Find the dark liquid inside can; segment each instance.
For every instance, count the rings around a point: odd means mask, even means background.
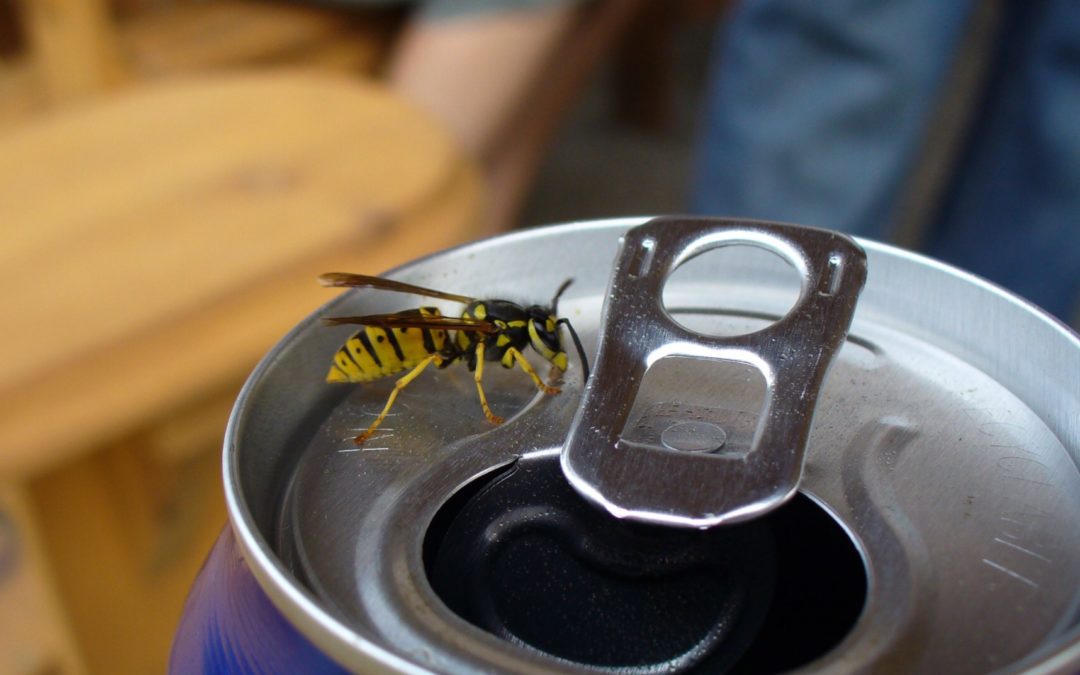
[[[511,642],[522,644],[571,662],[629,672],[663,669],[691,672],[783,672],[812,661],[839,643],[856,621],[865,601],[866,581],[862,561],[844,531],[812,501],[801,496],[766,517],[744,524],[698,532],[611,519],[569,488],[553,455],[526,459],[464,490],[441,509],[425,539],[425,565],[432,588],[451,610],[474,625]]]

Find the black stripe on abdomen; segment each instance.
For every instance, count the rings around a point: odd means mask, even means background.
[[[374,347],[368,335],[366,330],[358,331],[358,337],[367,354],[371,356],[376,365],[381,368],[382,367],[382,363],[378,353]]]
[[[405,356],[395,334],[393,329],[386,329],[384,332],[386,333],[388,341],[399,361],[405,361]],[[407,328],[401,330],[405,331],[408,330]]]
[[[428,354],[432,354],[436,352],[434,341],[431,331],[427,328],[421,328],[422,339],[424,348]]]

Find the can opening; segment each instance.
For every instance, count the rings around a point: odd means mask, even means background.
[[[856,623],[865,602],[867,581],[862,559],[845,531],[819,505],[800,495],[768,516],[740,525],[697,531],[618,521],[586,502],[565,482],[555,454],[522,459],[504,471],[486,474],[461,490],[443,506],[426,534],[424,552],[426,572],[433,589],[452,611],[474,625],[517,645],[579,664],[631,672],[780,672],[808,663],[834,648]]]

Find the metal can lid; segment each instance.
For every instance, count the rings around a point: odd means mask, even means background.
[[[1046,314],[980,279],[925,258],[872,242],[862,242],[869,259],[869,276],[850,331],[821,392],[799,491],[838,524],[859,554],[866,573],[865,602],[840,644],[802,667],[972,672],[1025,667],[1075,669],[1080,662],[1080,627],[1074,611],[1080,578],[1080,514],[1080,339]],[[566,670],[572,663],[476,629],[450,611],[428,581],[425,538],[447,502],[521,459],[557,455],[580,402],[581,370],[571,365],[558,396],[539,395],[522,374],[491,367],[484,375],[491,407],[509,421],[493,429],[478,413],[472,374],[455,366],[429,374],[401,395],[382,437],[358,448],[349,441],[368,415],[380,411],[393,378],[353,389],[328,387],[321,376],[345,334],[318,325],[318,315],[387,313],[415,306],[415,298],[359,292],[343,295],[290,333],[258,367],[239,399],[226,435],[226,489],[232,524],[253,571],[276,604],[296,626],[340,663],[357,670],[376,666],[403,671]],[[458,248],[394,270],[394,279],[479,297],[543,300],[568,276],[575,279],[560,305],[592,353],[610,267],[620,236],[643,219],[620,219],[525,231]],[[751,333],[775,322],[790,306],[790,285],[782,264],[754,254],[729,256],[720,264],[708,254],[684,263],[666,282],[663,306],[680,323],[703,333]],[[643,434],[662,434],[672,420],[722,429],[710,436],[714,452],[739,453],[750,443],[765,386],[751,371],[737,367],[707,372],[674,361],[653,376],[680,388],[679,407],[661,397],[635,403]],[[440,301],[448,315],[458,309]]]

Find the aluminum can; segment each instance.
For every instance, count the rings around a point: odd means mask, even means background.
[[[558,395],[539,394],[522,372],[489,366],[483,375],[489,403],[507,422],[494,428],[480,414],[473,374],[460,364],[426,373],[403,391],[381,431],[359,448],[351,440],[383,407],[395,378],[354,386],[332,386],[323,381],[331,358],[351,331],[320,324],[320,317],[381,314],[434,303],[451,317],[461,310],[455,303],[369,289],[344,293],[292,330],[257,367],[236,402],[224,443],[224,475],[230,520],[193,588],[172,649],[171,672],[612,672],[1080,672],[1080,337],[1038,308],[966,272],[884,244],[861,240],[869,272],[849,330],[817,395],[796,494],[781,506],[735,523],[698,529],[616,518],[580,495],[565,479],[558,458],[582,404],[583,374],[573,351]],[[395,269],[390,278],[473,297],[544,303],[565,279],[575,279],[558,304],[592,357],[604,322],[625,308],[603,310],[621,240],[645,218],[576,223],[517,232],[447,251]],[[649,366],[622,432],[683,454],[710,453],[743,461],[761,435],[763,406],[774,394],[768,368],[752,360],[706,366],[696,359],[663,359]],[[703,336],[754,336],[805,306],[805,279],[774,250],[741,242],[685,260],[663,281],[662,306],[673,321]],[[681,479],[690,495],[717,489],[692,475]],[[714,221],[701,227],[744,227],[745,221]],[[532,351],[528,356],[544,378],[548,365]],[[620,387],[609,371],[597,387]],[[604,339],[640,340],[630,330]]]

